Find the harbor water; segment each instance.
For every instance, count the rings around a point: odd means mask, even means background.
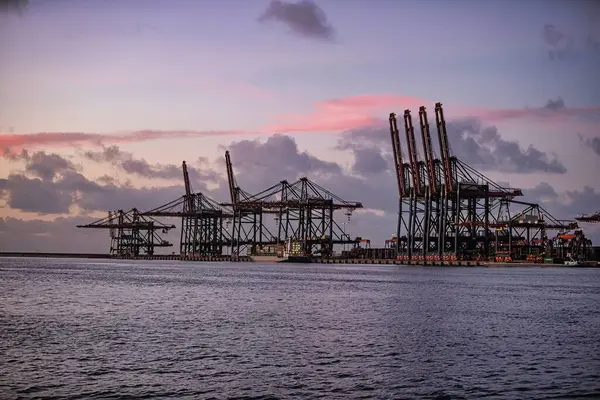
[[[282,399],[432,398],[441,399],[600,398],[600,270],[557,268],[462,268],[299,264],[213,263],[0,258],[0,399],[152,398],[195,399],[223,398]]]

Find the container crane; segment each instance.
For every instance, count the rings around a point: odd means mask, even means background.
[[[410,110],[405,110],[404,116],[404,120],[407,143],[410,163],[413,186],[414,188],[416,197],[422,197],[423,195],[421,176],[419,166],[418,154],[415,137],[413,124],[411,115]]]
[[[398,186],[399,198],[407,197],[408,193],[408,186],[406,180],[406,174],[405,165],[403,161],[402,153],[400,143],[399,132],[397,124],[396,113],[390,113],[389,120],[393,154],[396,175]]]
[[[442,105],[443,104],[439,102],[435,104],[436,122],[442,163],[445,187],[446,193],[453,192],[454,188],[454,180],[448,136],[446,126]]]
[[[426,109],[423,105],[419,109],[419,114],[420,124],[425,161],[427,167],[428,179],[431,194],[433,195],[437,194],[438,182],[435,167],[435,163],[432,140],[430,130]]]

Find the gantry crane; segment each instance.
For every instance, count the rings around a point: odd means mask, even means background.
[[[574,219],[578,220],[577,221],[589,223],[600,223],[600,210],[598,210],[598,211],[592,214],[582,214]]]
[[[127,212],[120,210],[113,212],[109,212],[107,217],[85,225],[77,225],[78,228],[99,229],[109,229],[111,241],[110,250],[111,255],[117,257],[137,257],[143,255],[153,256],[156,247],[171,247],[173,244],[165,240],[160,237],[158,232],[165,234],[176,226],[172,225],[168,225],[158,221],[150,216],[141,214],[135,207]]]
[[[187,165],[183,160],[182,166],[185,194],[176,200],[141,214],[145,216],[156,217],[170,217],[181,218],[180,253],[181,257],[198,257],[222,255],[225,247],[230,245],[230,236],[227,231],[226,222],[232,215],[224,210],[218,203],[199,192],[194,194]]]

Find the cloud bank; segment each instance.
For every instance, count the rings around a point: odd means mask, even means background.
[[[0,154],[16,153],[25,148],[40,146],[68,147],[89,146],[101,147],[113,144],[141,142],[164,139],[219,137],[234,135],[251,134],[273,135],[278,133],[287,134],[314,133],[336,133],[353,130],[387,126],[387,119],[383,117],[393,110],[415,109],[424,104],[434,103],[418,97],[391,95],[358,95],[315,103],[313,109],[307,113],[278,115],[273,117],[276,123],[270,123],[254,131],[238,130],[144,130],[111,134],[88,132],[44,132],[24,134],[18,133],[10,133],[0,134]],[[453,107],[453,113],[448,117],[449,121],[455,120],[474,119],[479,120],[483,123],[499,123],[507,121],[525,121],[550,126],[558,124],[575,124],[581,132],[597,132],[600,127],[600,106],[584,107],[567,107],[562,98],[547,101],[544,106],[518,109],[491,109],[460,107]]]

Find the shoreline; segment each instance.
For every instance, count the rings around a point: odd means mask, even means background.
[[[0,252],[0,257],[5,258],[67,258],[98,259],[111,259],[110,254],[96,253],[66,253],[58,252],[54,253],[36,252]]]
[[[342,264],[381,265],[418,266],[445,267],[477,267],[500,268],[517,268],[521,267],[528,268],[600,268],[600,265],[566,266],[564,264],[548,263],[537,263],[515,262],[510,263],[502,262],[463,261],[441,262],[437,261],[423,262],[402,262],[392,259],[315,259],[310,263],[319,264],[331,264],[338,265]],[[95,253],[66,253],[58,252],[54,253],[32,252],[0,252],[0,258],[54,258],[77,259],[95,259],[118,260],[178,261],[197,262],[249,262],[245,257],[244,259],[232,260],[229,256],[219,257],[214,257],[190,260],[183,259],[178,255],[166,255],[142,256],[135,258],[117,258],[113,257],[109,254]]]

